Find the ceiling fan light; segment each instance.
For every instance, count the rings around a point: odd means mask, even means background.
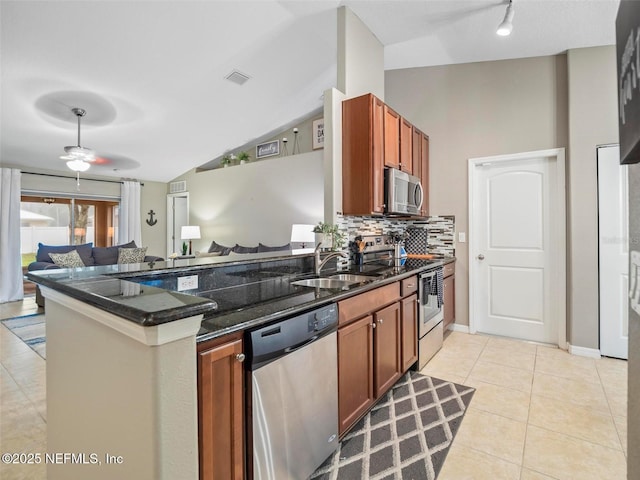
[[[89,169],[90,168],[90,164],[83,160],[79,159],[74,159],[76,160],[71,160],[66,162],[67,167],[73,171],[79,172],[83,172]]]
[[[513,23],[512,25],[514,15],[514,11],[512,2],[510,1],[507,7],[504,19],[503,20],[498,27],[495,33],[500,36],[506,36],[510,35],[513,29]]]

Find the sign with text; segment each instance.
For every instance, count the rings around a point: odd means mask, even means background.
[[[618,89],[618,110],[620,154],[620,163],[625,164],[636,163],[640,162],[640,2],[633,0],[621,0],[616,20],[616,46]]]
[[[319,149],[324,147],[324,119],[318,119],[313,121],[312,126],[312,147],[315,151],[315,149]]]
[[[279,140],[276,140],[268,142],[256,146],[256,158],[262,158],[277,155],[280,153],[279,144],[280,146]]]

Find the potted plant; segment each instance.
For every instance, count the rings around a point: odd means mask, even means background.
[[[240,164],[243,164],[250,160],[250,156],[246,151],[242,151],[237,154],[237,158],[240,162]]]
[[[231,155],[227,154],[223,156],[220,162],[220,164],[224,167],[228,167],[231,163],[232,160]]]
[[[182,247],[182,254],[183,256],[187,255],[187,251],[188,245],[186,242],[183,242]]]
[[[316,247],[321,241],[323,250],[335,250],[340,248],[344,239],[344,235],[339,231],[338,226],[322,222],[320,222],[314,227],[313,231],[315,234],[315,239]]]

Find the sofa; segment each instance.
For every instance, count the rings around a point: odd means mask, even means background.
[[[29,264],[27,270],[31,271],[90,266],[112,265],[119,263],[135,263],[163,261],[162,257],[146,256],[146,248],[138,248],[133,240],[129,243],[108,247],[94,247],[92,243],[77,245],[62,245],[56,246],[39,243],[35,261]],[[40,306],[44,306],[44,301],[39,288],[36,288],[36,303]]]
[[[207,252],[195,252],[196,257],[202,257],[223,256],[235,254],[258,253],[277,251],[287,251],[292,249],[290,243],[279,246],[270,246],[259,243],[258,246],[249,247],[240,245],[236,243],[234,247],[225,246],[214,241],[213,240]]]

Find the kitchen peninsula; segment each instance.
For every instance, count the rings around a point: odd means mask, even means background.
[[[208,258],[135,265],[122,265],[30,272],[27,277],[40,285],[46,300],[48,452],[96,453],[99,463],[48,465],[48,479],[78,478],[197,479],[199,474],[197,353],[202,346],[233,335],[241,339],[245,330],[400,281],[424,269],[443,264],[443,260],[408,260],[404,266],[396,267],[392,263],[360,266],[358,273],[368,275],[367,281],[344,285],[339,288],[312,288],[293,284],[297,279],[314,277],[314,251],[307,250],[300,253],[280,252],[244,255],[240,258]],[[105,455],[120,457],[122,462],[106,464]]]

